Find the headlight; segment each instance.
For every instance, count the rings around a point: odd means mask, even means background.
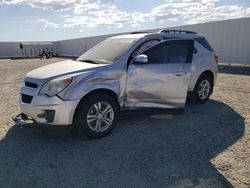
[[[39,93],[41,94],[45,94],[49,96],[53,96],[59,93],[63,90],[71,83],[72,79],[73,78],[69,76],[67,77],[63,77],[57,78],[47,82],[41,89]]]

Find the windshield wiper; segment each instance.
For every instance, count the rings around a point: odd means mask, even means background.
[[[98,63],[92,60],[79,60],[77,61],[83,62],[95,64],[99,64]]]

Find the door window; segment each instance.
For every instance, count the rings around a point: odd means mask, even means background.
[[[160,43],[161,40],[159,39],[151,39],[153,40],[149,40],[145,42],[141,45],[135,50],[134,51],[129,58],[128,60],[129,64],[132,60],[134,58],[138,55],[142,53],[144,51],[152,47],[153,46],[154,46],[159,43]]]
[[[169,41],[163,42],[149,49],[142,54],[144,54],[148,56],[148,62],[151,64],[173,63],[191,63],[192,59],[193,49],[193,40],[178,40],[174,41]]]
[[[153,64],[158,64],[167,63],[165,48],[165,42],[161,43],[151,48],[143,53],[144,54],[148,56],[148,63]]]
[[[175,41],[172,41],[166,42],[166,50],[167,62],[170,63],[191,63],[192,59],[193,49],[193,40],[179,40]]]
[[[141,45],[138,49],[133,52],[132,57],[134,57],[139,54],[140,54],[144,51],[155,45],[161,41],[157,39],[153,39],[155,40],[151,40],[147,41]]]

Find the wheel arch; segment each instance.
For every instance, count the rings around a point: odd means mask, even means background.
[[[197,81],[200,77],[200,76],[204,75],[208,75],[211,79],[213,84],[214,84],[214,74],[211,70],[207,70],[203,72],[202,72],[198,78]]]
[[[100,93],[104,93],[108,95],[109,95],[118,102],[118,96],[113,90],[104,88],[98,88],[100,89],[95,89],[89,92],[81,98],[80,102],[84,100],[88,97],[94,94]]]
[[[198,74],[197,75],[194,80],[194,78],[191,79],[191,80],[188,92],[192,92],[194,89],[197,82],[202,75],[208,75],[211,79],[214,86],[215,80],[215,76],[212,70],[204,70],[202,71]]]
[[[86,100],[89,97],[95,94],[99,94],[101,93],[106,94],[110,96],[117,102],[118,106],[120,106],[121,108],[118,98],[118,96],[113,90],[104,88],[98,88],[100,89],[95,89],[89,92],[81,98],[76,107],[74,113],[73,118],[73,120],[75,116],[78,109],[82,102]]]

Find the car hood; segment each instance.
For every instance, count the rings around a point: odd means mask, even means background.
[[[105,66],[105,64],[94,64],[76,61],[70,60],[65,60],[67,61],[63,61],[44,66],[36,69],[26,74],[26,81],[34,82],[40,85],[49,80],[55,77],[71,74],[87,71],[94,69],[98,67]]]

